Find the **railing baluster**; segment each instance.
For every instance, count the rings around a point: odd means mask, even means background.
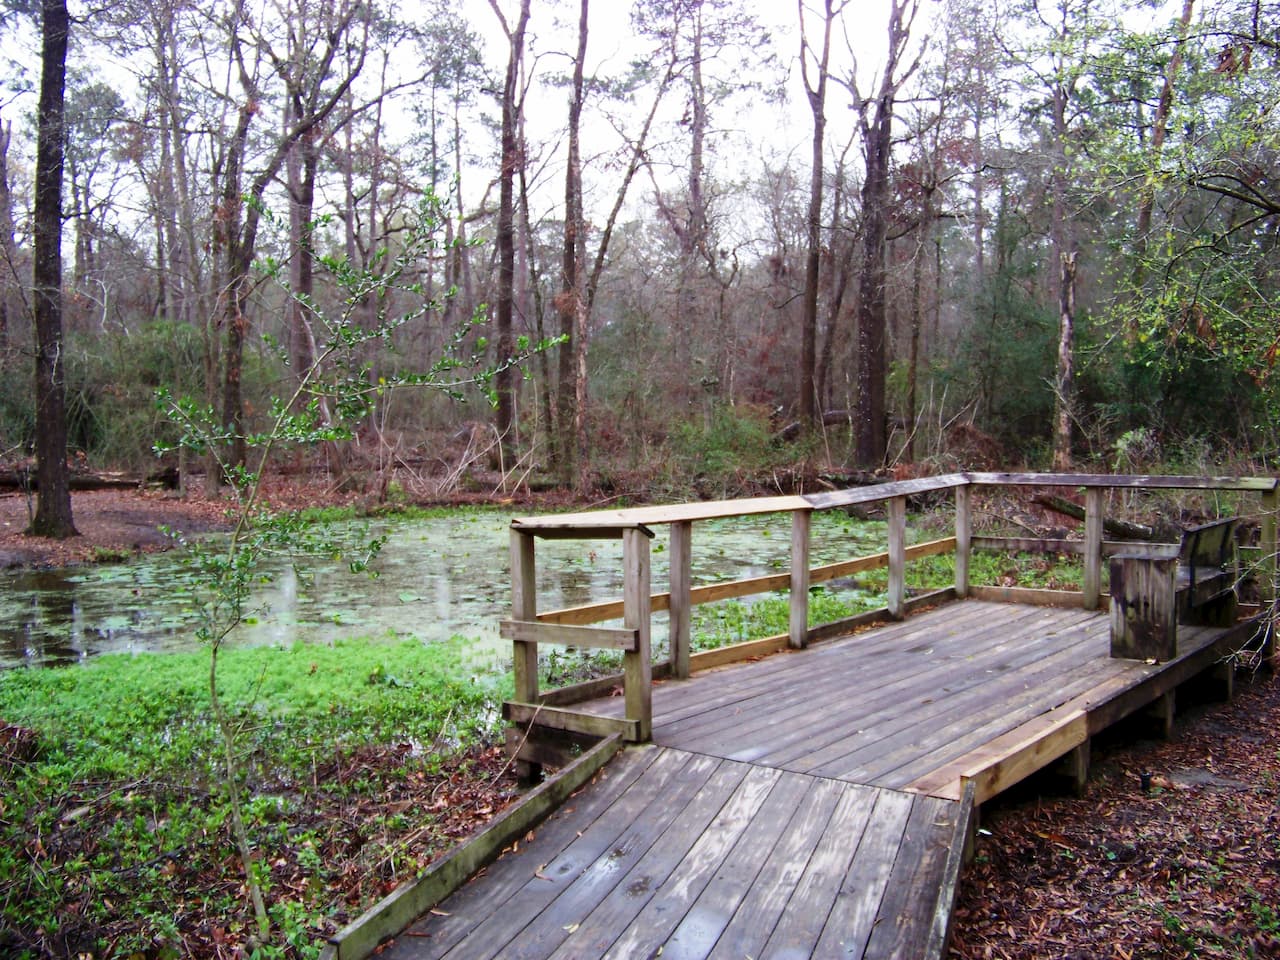
[[[691,587],[691,565],[692,521],[678,521],[670,524],[670,541],[669,558],[670,570],[669,623],[668,634],[670,663],[673,677],[686,680],[690,675],[691,613],[690,591]]]
[[[955,488],[955,587],[957,597],[963,599],[969,595],[969,570],[971,547],[970,490],[967,485]]]
[[[536,621],[535,541],[533,536],[513,529],[510,534],[510,552],[512,591],[512,619],[519,621]],[[513,641],[513,654],[515,689],[515,699],[529,704],[535,702],[538,695],[538,654],[536,642]]]
[[[624,598],[624,627],[638,631],[637,650],[624,653],[624,690],[627,719],[637,722],[637,738],[641,743],[650,740],[652,725],[652,675],[650,631],[650,552],[648,531],[641,527],[623,530]]]
[[[906,522],[906,498],[899,496],[889,499],[888,526],[888,550],[889,568],[887,607],[889,616],[896,621],[905,618],[905,544]]]
[[[808,608],[811,514],[810,510],[800,510],[792,513],[792,527],[791,546],[789,642],[792,648],[805,648],[808,638]]]
[[[1101,593],[1101,572],[1103,529],[1103,488],[1090,486],[1086,489],[1085,500],[1085,543],[1083,559],[1083,579],[1082,588],[1084,609],[1095,610],[1099,607]]]

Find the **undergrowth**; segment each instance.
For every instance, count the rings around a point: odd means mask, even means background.
[[[244,900],[239,866],[231,856],[225,805],[217,797],[221,743],[207,699],[207,654],[108,656],[77,666],[6,671],[0,675],[0,719],[35,733],[35,749],[22,756],[0,755],[0,954],[16,957],[62,955],[177,957],[214,954],[219,943],[234,944],[253,923]],[[397,795],[464,772],[496,730],[496,705],[506,693],[504,676],[469,674],[462,661],[462,641],[439,645],[353,641],[331,647],[253,648],[226,650],[218,681],[242,733],[240,740],[259,880],[270,893],[272,920],[284,938],[258,955],[312,956],[317,940],[385,891],[379,881],[449,841],[441,809],[394,802]]]

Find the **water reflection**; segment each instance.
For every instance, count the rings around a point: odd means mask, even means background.
[[[267,565],[272,578],[256,590],[235,643],[288,645],[296,641],[327,643],[354,636],[392,637],[411,636],[430,642],[461,634],[473,639],[478,658],[509,652],[498,636],[498,621],[509,614],[508,531],[511,515],[470,511],[447,517],[389,523],[376,579],[351,574],[344,565],[320,565],[300,579],[286,562]],[[6,574],[0,592],[0,667],[68,662],[107,652],[175,651],[194,648],[199,615],[188,589],[188,573],[177,554],[163,554],[120,565]],[[790,531],[789,517],[775,516],[697,524],[694,529],[694,582],[701,583],[772,573],[786,568]],[[550,541],[540,541],[537,556],[538,604],[541,610],[621,597],[621,544],[616,541]],[[836,515],[818,515],[812,557],[818,563],[882,549],[883,525],[857,523]],[[661,527],[651,549],[654,591],[666,589],[667,530]]]

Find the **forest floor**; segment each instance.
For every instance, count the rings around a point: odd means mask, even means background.
[[[1174,739],[1164,743],[1143,740],[1133,725],[1095,742],[1093,773],[1082,798],[1038,792],[1049,784],[1037,780],[985,806],[974,861],[963,874],[950,955],[964,960],[1030,958],[1280,957],[1280,683],[1264,673],[1238,683],[1236,699],[1229,704],[1201,703],[1182,710]],[[226,527],[226,503],[154,492],[75,492],[72,507],[81,536],[60,543],[24,536],[28,505],[24,495],[0,496],[0,566],[56,566],[113,559],[164,549],[173,543],[158,527],[194,534]],[[401,804],[444,801],[459,816],[434,834],[434,841],[460,836],[510,801],[510,782],[494,775],[502,762],[496,750],[484,750],[452,774],[415,783],[420,794],[395,797]],[[266,493],[275,505],[288,508],[343,500],[324,485],[294,482],[273,485]],[[204,933],[198,955],[219,956],[219,917],[187,916],[183,927]],[[388,875],[385,862],[377,877],[353,878],[343,900],[364,900],[370,879],[388,890],[404,877]],[[348,761],[365,776],[382,765],[398,765],[394,750],[371,750]],[[417,849],[406,859],[407,877],[442,850]],[[296,877],[283,869],[282,886],[304,882],[300,868]],[[312,822],[322,822],[332,811],[316,810]],[[1141,774],[1151,774],[1144,792]]]

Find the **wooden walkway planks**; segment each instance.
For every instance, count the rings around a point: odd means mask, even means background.
[[[381,955],[396,960],[427,958],[502,958],[691,957],[903,956],[902,943],[924,945],[938,912],[940,892],[953,888],[959,859],[948,855],[962,841],[969,814],[962,804],[661,748],[628,748],[594,784],[537,831],[532,841],[505,856],[390,945]]]
[[[1240,629],[1180,627],[1178,659],[1164,665],[1111,659],[1107,616],[1078,609],[1032,607],[968,600],[837,641],[654,686],[654,744],[629,748],[525,842],[448,899],[383,953],[393,958],[766,957],[941,957],[973,803],[1043,766],[1102,727],[1213,662]],[[602,716],[618,715],[618,697],[580,705]]]

